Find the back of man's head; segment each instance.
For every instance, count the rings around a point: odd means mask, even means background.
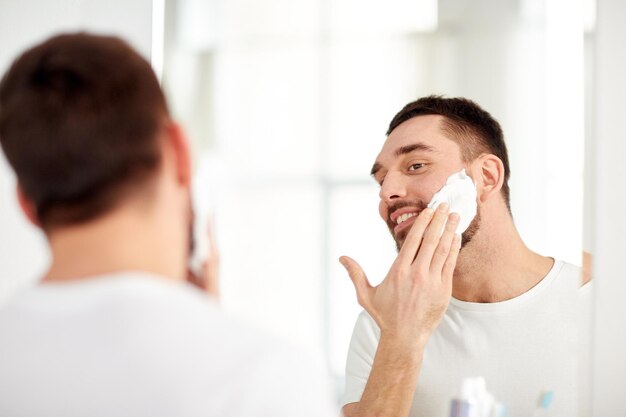
[[[157,79],[148,62],[119,38],[78,33],[56,36],[28,50],[14,62],[0,84],[0,142],[9,162],[15,171],[20,189],[33,206],[37,220],[44,229],[82,223],[92,220],[112,209],[130,195],[148,189],[161,160],[159,134],[168,115],[167,105]]]

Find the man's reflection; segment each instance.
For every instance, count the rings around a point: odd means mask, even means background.
[[[462,380],[467,377],[484,376],[490,392],[507,406],[511,416],[532,415],[541,392],[546,389],[555,392],[551,412],[559,416],[577,416],[578,386],[579,302],[588,298],[580,290],[581,269],[570,264],[535,253],[525,245],[515,226],[510,209],[508,180],[510,173],[507,151],[500,125],[489,113],[468,99],[429,96],[408,104],[391,121],[387,138],[373,166],[372,175],[380,185],[379,215],[387,223],[400,253],[380,286],[371,287],[358,263],[347,257],[340,258],[355,285],[359,301],[365,310],[358,318],[351,341],[347,362],[346,389],[343,410],[346,416],[362,415],[428,417],[448,415],[450,400],[458,396]],[[425,208],[450,175],[463,169],[476,185],[478,213],[460,241],[454,233],[459,218],[442,204],[436,211]],[[523,200],[520,209],[533,203]]]

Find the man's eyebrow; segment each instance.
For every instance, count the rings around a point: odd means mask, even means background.
[[[410,153],[414,151],[435,152],[435,149],[430,146],[420,142],[408,145],[399,148],[393,153],[397,157]],[[375,176],[375,175],[382,167],[381,163],[375,162],[372,167],[370,174],[371,176]]]
[[[399,148],[395,151],[395,155],[396,157],[410,153],[417,150],[420,151],[430,152],[434,152],[436,150],[430,146],[420,142],[412,144],[408,145]]]

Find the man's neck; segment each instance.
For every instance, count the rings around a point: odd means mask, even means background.
[[[52,262],[50,268],[44,277],[42,282],[55,282],[82,279],[94,276],[131,270],[147,272],[175,279],[182,279],[184,275],[184,246],[177,250],[172,243],[172,235],[166,227],[159,227],[159,223],[153,214],[147,214],[132,207],[118,210],[103,217],[85,224],[61,228],[48,234],[52,258]]]
[[[453,297],[465,301],[486,303],[503,301],[514,298],[526,292],[539,283],[548,273],[554,264],[554,260],[540,255],[527,248],[516,229],[511,218],[508,213],[497,219],[492,219],[492,223],[483,222],[480,229],[473,238],[462,250],[459,256],[454,276]]]

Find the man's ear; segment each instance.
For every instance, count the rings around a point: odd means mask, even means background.
[[[166,131],[167,143],[168,148],[172,151],[176,177],[180,185],[185,186],[190,186],[191,180],[191,160],[189,146],[186,136],[181,126],[174,122],[168,122],[165,127]]]
[[[505,172],[503,163],[498,157],[492,154],[486,154],[481,156],[475,161],[474,170],[474,181],[476,182],[479,201],[482,204],[494,196],[499,194],[504,182]]]
[[[36,208],[34,204],[31,200],[27,198],[19,184],[17,184],[16,191],[18,202],[23,213],[26,217],[30,223],[39,228],[41,228],[41,225],[38,219],[37,212]]]

